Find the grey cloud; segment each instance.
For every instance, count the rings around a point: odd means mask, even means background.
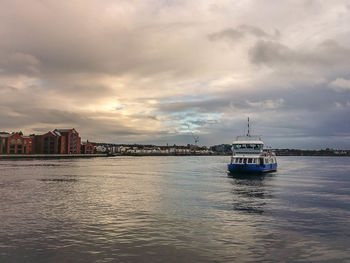
[[[162,103],[158,104],[158,110],[162,112],[184,112],[188,111],[193,110],[200,112],[218,112],[224,108],[228,103],[229,101],[225,99],[205,99],[207,100],[203,100],[184,102],[179,101],[179,102]]]
[[[253,37],[259,38],[263,38],[267,39],[274,38],[279,36],[279,31],[277,30],[275,31],[275,35],[271,35],[267,33],[261,29],[257,27],[249,25],[241,25],[235,28],[227,28],[221,31],[214,33],[208,35],[208,38],[213,41],[219,40],[222,39],[227,39],[236,41],[241,39],[248,35],[255,36]]]
[[[244,32],[230,28],[229,28],[216,33],[211,34],[208,36],[210,40],[214,40],[213,41],[222,39],[223,38],[228,38],[234,40],[239,40],[245,36]]]
[[[9,74],[10,75],[15,74],[35,75],[39,73],[39,61],[36,57],[32,55],[19,52],[16,52],[8,54],[3,54],[1,55],[0,64],[0,75],[5,75]]]
[[[336,101],[346,104],[349,98],[341,94],[330,89],[325,84],[312,87],[308,86],[290,89],[275,87],[264,87],[264,89],[255,91],[254,93],[247,91],[226,92],[210,99],[206,99],[193,101],[183,101],[163,103],[159,103],[156,110],[165,113],[188,112],[192,111],[200,113],[218,113],[223,112],[226,110],[249,110],[253,112],[256,111],[274,111],[278,110],[289,111],[295,110],[315,112],[320,111],[326,111],[334,107]]]
[[[240,27],[239,25],[239,30],[246,32],[260,38],[263,37],[269,38],[272,37],[271,35],[266,33],[266,32],[261,29],[260,28],[248,25],[241,25]]]
[[[188,102],[180,102],[164,103],[160,104],[158,110],[167,113],[175,113],[180,114],[179,122],[188,118],[187,115],[189,111],[191,116],[202,114],[226,113],[225,117],[215,122],[209,121],[209,124],[204,118],[193,121],[193,125],[196,125],[203,134],[215,132],[216,133],[222,132],[227,137],[242,133],[244,126],[243,122],[239,128],[232,120],[236,118],[241,118],[245,116],[251,116],[258,130],[259,134],[270,134],[288,137],[308,137],[313,136],[317,142],[321,137],[334,136],[344,136],[349,133],[348,114],[350,115],[350,98],[332,90],[323,85],[313,87],[288,89],[266,88],[253,94],[247,91],[236,92],[233,94],[225,94],[220,97],[200,101]],[[343,107],[339,108],[335,102],[339,102]],[[269,139],[273,141],[274,137]],[[326,141],[327,144],[332,142]],[[312,147],[316,147],[314,143]]]
[[[350,66],[350,61],[347,59],[350,55],[350,49],[340,46],[334,41],[328,40],[323,42],[315,48],[311,50],[295,50],[275,41],[258,40],[249,53],[251,61],[256,64],[261,64],[271,66],[283,66],[290,67],[296,65],[300,67],[313,67],[318,68],[323,67],[327,67],[328,70],[333,69],[343,70],[345,66]]]
[[[201,58],[189,51],[189,47],[194,46],[191,50],[195,51],[195,43],[186,43],[175,37],[169,38],[161,23],[157,26],[158,21],[150,14],[155,7],[134,3],[130,4],[126,1],[120,5],[120,9],[135,5],[135,10],[131,12],[129,18],[118,19],[100,15],[106,12],[106,3],[99,4],[93,0],[90,4],[73,3],[71,7],[67,8],[55,1],[37,1],[30,7],[8,1],[0,10],[3,25],[0,29],[1,40],[0,47],[1,54],[23,54],[21,59],[26,60],[24,64],[19,62],[0,63],[0,67],[5,72],[19,73],[25,71],[21,68],[15,69],[21,64],[26,67],[25,73],[32,75],[41,71],[40,78],[45,78],[49,75],[59,78],[64,74],[81,73],[118,75],[131,74],[147,76],[163,72],[189,74],[197,69],[195,66]],[[172,32],[182,33],[183,24],[171,28]],[[140,22],[144,19],[148,19],[147,23],[154,25],[146,27]],[[142,18],[142,14],[148,17]]]
[[[264,64],[284,63],[294,58],[295,56],[294,52],[285,46],[279,43],[271,41],[258,41],[251,50],[250,52],[251,60],[253,63],[260,64]]]

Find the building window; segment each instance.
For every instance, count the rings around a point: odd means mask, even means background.
[[[77,137],[78,137],[76,133],[71,133],[69,139],[70,139],[70,143],[69,152],[72,153],[78,153],[77,150],[77,144],[78,140]]]
[[[15,139],[11,139],[10,144],[10,153],[13,154],[15,153],[16,140]]]
[[[2,140],[2,153],[5,153],[3,154],[7,153],[7,140],[8,139],[4,138]]]
[[[51,154],[55,153],[55,147],[54,149],[55,143],[54,138],[55,140],[55,138],[51,136],[48,136],[44,138],[44,146],[43,153],[47,154]]]
[[[17,139],[17,153],[20,154],[22,153],[22,141],[19,139]]]

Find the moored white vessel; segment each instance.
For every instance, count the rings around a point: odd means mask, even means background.
[[[248,117],[248,131],[246,135],[241,136],[237,136],[236,140],[233,142],[232,147],[233,155],[232,155],[230,164],[228,164],[228,170],[230,173],[249,172],[257,173],[266,172],[272,172],[277,170],[277,162],[275,153],[270,150],[264,150],[264,144],[260,136],[251,135],[250,132],[249,121]]]

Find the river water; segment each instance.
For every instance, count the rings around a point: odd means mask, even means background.
[[[314,157],[278,157],[279,167],[278,172],[261,176],[227,176],[226,165],[230,157],[119,157],[107,158],[47,160],[0,160],[0,262],[196,262],[350,262],[350,158]]]

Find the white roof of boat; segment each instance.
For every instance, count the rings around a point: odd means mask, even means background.
[[[241,154],[236,154],[231,157],[236,158],[255,158],[266,157],[261,155],[255,154],[245,154],[239,153]]]
[[[264,144],[263,141],[257,140],[237,140],[232,142],[234,143],[232,144]]]
[[[244,135],[242,136],[238,136],[237,135],[236,140],[233,141],[234,144],[263,144],[263,141],[262,141],[260,136],[256,135]]]

